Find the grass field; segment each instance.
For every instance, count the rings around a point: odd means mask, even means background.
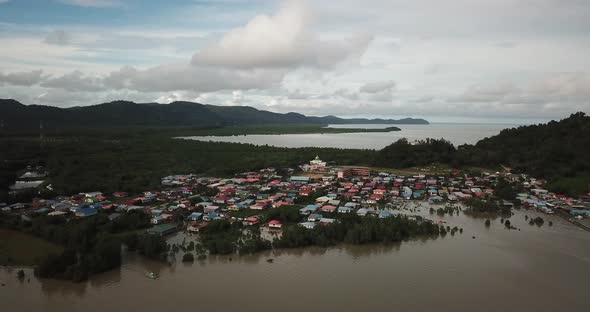
[[[62,248],[61,247],[38,238],[12,230],[0,229],[0,265],[7,265],[16,266],[20,265],[25,266],[31,266],[36,264],[38,260],[47,255],[53,253],[62,253]]]

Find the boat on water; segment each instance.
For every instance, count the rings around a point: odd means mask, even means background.
[[[154,272],[146,272],[145,274],[148,278],[153,279],[159,278],[158,277],[158,275]]]

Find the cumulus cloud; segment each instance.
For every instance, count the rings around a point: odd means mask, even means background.
[[[104,89],[102,85],[101,79],[96,77],[87,76],[80,71],[76,71],[57,77],[52,77],[47,79],[41,83],[41,86],[49,88],[59,88],[70,91],[85,91],[92,92],[99,91]]]
[[[537,78],[527,83],[520,85],[510,82],[504,82],[489,84],[480,84],[469,87],[466,91],[457,96],[448,97],[447,102],[462,103],[498,103],[510,105],[521,104],[537,104],[542,105],[552,103],[556,103],[564,107],[568,105],[579,103],[586,103],[590,95],[590,75],[587,73],[560,73]],[[584,105],[590,106],[590,103]]]
[[[296,89],[296,90],[292,92],[286,91],[287,96],[289,99],[300,100],[305,100],[310,98],[311,96],[310,94],[304,93],[299,89]]]
[[[234,90],[230,99],[228,99],[225,103],[225,105],[230,106],[241,106],[246,100],[243,91],[239,90]]]
[[[184,63],[170,63],[142,70],[127,66],[109,74],[104,80],[105,86],[117,89],[127,89],[141,91],[160,91],[165,92],[183,90],[202,92],[237,89],[243,90],[274,87],[281,81],[286,71],[279,69],[262,69],[242,70],[222,68],[192,66]]]
[[[288,1],[274,16],[262,15],[257,16],[243,27],[234,29],[225,34],[221,39],[210,44],[195,54],[192,59],[192,65],[208,65],[241,68],[296,67],[305,66],[323,68],[329,68],[348,60],[358,60],[367,48],[372,39],[372,35],[364,34],[359,34],[345,40],[321,40],[312,28],[313,18],[309,7],[302,1]]]
[[[351,92],[351,91],[345,88],[343,88],[336,90],[333,94],[334,96],[351,100],[358,100],[359,98],[359,94],[355,92]]]
[[[45,38],[43,42],[47,44],[58,45],[67,45],[69,44],[71,39],[69,34],[62,30],[55,30],[51,32],[50,32]]]
[[[394,81],[382,81],[380,82],[373,82],[367,83],[360,87],[359,91],[365,93],[379,93],[385,91],[391,91],[396,85]]]
[[[391,102],[393,99],[393,91],[396,85],[395,81],[380,81],[378,82],[370,82],[363,85],[359,88],[359,92],[363,93],[367,95],[367,100],[371,101],[382,102]]]
[[[6,74],[0,73],[0,83],[4,83],[12,85],[21,86],[29,86],[34,85],[42,81],[44,77],[42,70],[34,70],[27,72],[14,72]]]
[[[515,86],[509,82],[500,82],[502,83],[486,84],[482,84],[474,85],[470,87],[461,94],[457,96],[451,97],[449,99],[450,102],[490,102],[499,101],[505,98],[510,94],[516,94],[522,92]]]

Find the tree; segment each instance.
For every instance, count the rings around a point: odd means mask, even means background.
[[[188,252],[184,254],[182,258],[182,262],[194,262],[194,255],[192,253]]]

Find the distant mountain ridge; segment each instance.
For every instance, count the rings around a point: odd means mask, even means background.
[[[98,127],[160,126],[186,126],[205,127],[256,124],[368,124],[372,123],[383,124],[430,124],[424,119],[405,118],[397,120],[393,119],[365,119],[361,118],[345,119],[333,116],[315,117],[292,112],[283,114],[266,111],[247,106],[219,106],[188,102],[174,102],[169,104],[147,103],[137,103],[126,101],[117,101],[89,106],[62,108],[39,105],[25,105],[13,99],[0,99],[0,118],[4,129],[31,129],[38,128],[41,122],[47,128]]]

